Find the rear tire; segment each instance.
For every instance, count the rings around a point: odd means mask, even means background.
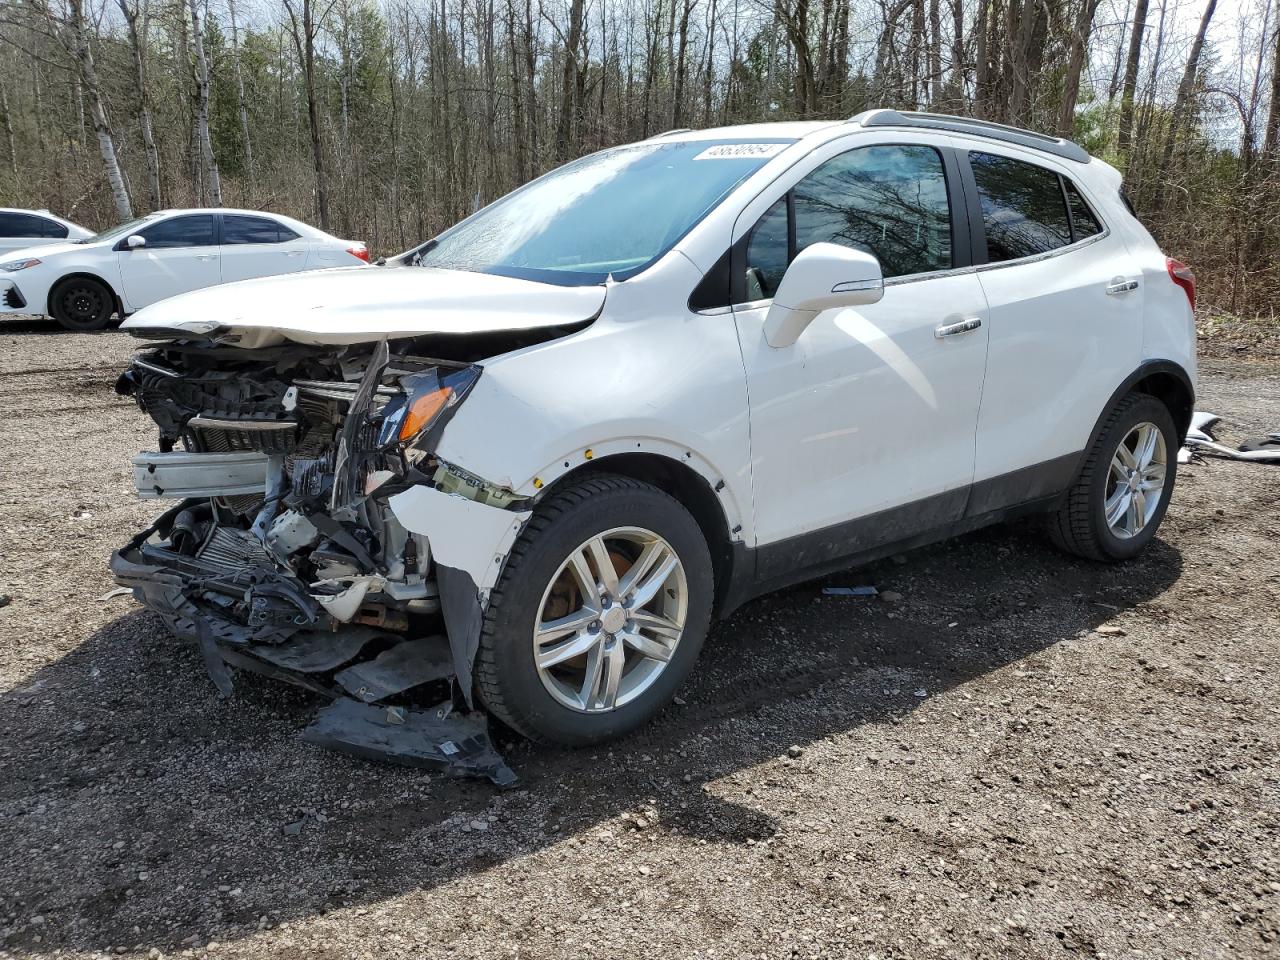
[[[572,483],[537,508],[513,549],[485,612],[475,670],[477,694],[489,711],[513,729],[534,741],[580,747],[620,737],[648,721],[669,702],[695,662],[708,629],[713,595],[713,572],[707,544],[697,523],[680,503],[651,485],[625,477],[602,475]],[[602,574],[597,557],[605,558],[612,569]]]
[[[1108,415],[1087,455],[1081,472],[1048,523],[1051,539],[1059,548],[1083,558],[1104,562],[1117,562],[1134,557],[1144,549],[1154,537],[1166,511],[1176,480],[1178,436],[1171,414],[1163,402],[1147,394],[1131,393],[1122,398]]]
[[[72,277],[59,282],[50,294],[50,311],[54,319],[66,329],[78,332],[96,331],[106,327],[115,311],[115,299],[109,288],[101,282],[87,277]]]

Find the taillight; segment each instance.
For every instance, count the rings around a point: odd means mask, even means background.
[[[362,243],[357,243],[347,248],[346,252],[354,257],[367,263],[369,262],[369,255],[366,245]]]
[[[1194,313],[1196,303],[1196,282],[1194,274],[1190,267],[1184,263],[1174,258],[1166,258],[1167,269],[1173,283],[1182,288],[1188,299],[1191,308]]]

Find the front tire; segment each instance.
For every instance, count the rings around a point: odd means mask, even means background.
[[[88,277],[72,277],[59,282],[50,294],[50,312],[54,319],[66,329],[78,332],[96,331],[106,327],[115,310],[114,295],[104,283]]]
[[[1083,558],[1105,562],[1117,562],[1134,557],[1144,549],[1154,537],[1166,511],[1176,479],[1178,438],[1171,414],[1163,402],[1147,394],[1131,393],[1120,400],[1105,421],[1088,453],[1080,475],[1049,522],[1049,534],[1058,547]]]
[[[644,724],[666,705],[692,668],[708,630],[714,588],[710,554],[698,524],[680,503],[649,484],[619,476],[598,476],[573,483],[541,504],[523,530],[490,597],[481,635],[475,671],[477,692],[490,713],[534,741],[581,747],[619,737]]]

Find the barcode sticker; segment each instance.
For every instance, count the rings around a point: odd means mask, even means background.
[[[785,143],[739,143],[737,144],[722,144],[709,147],[694,157],[694,160],[729,159],[748,159],[767,158],[777,155],[789,145]]]

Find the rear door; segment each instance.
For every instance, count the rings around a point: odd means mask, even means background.
[[[2,211],[0,215],[0,253],[57,242],[68,237],[68,228],[55,220],[37,215],[20,212]]]
[[[182,214],[151,224],[138,232],[146,242],[144,247],[129,249],[126,236],[116,246],[124,298],[129,311],[135,311],[151,303],[188,291],[218,284],[221,280],[216,217],[212,214]]]
[[[1073,174],[1081,166],[1010,148],[987,146],[967,151],[966,185],[971,198],[979,276],[990,310],[988,358],[978,427],[974,491],[968,511],[971,516],[1061,491],[1068,484],[1097,420],[1115,389],[1141,362],[1143,295],[1140,269],[1119,233],[1109,230]]]
[[[222,239],[220,247],[222,281],[227,282],[296,272],[306,268],[311,241],[303,238],[289,227],[270,217],[229,213],[222,215]]]

